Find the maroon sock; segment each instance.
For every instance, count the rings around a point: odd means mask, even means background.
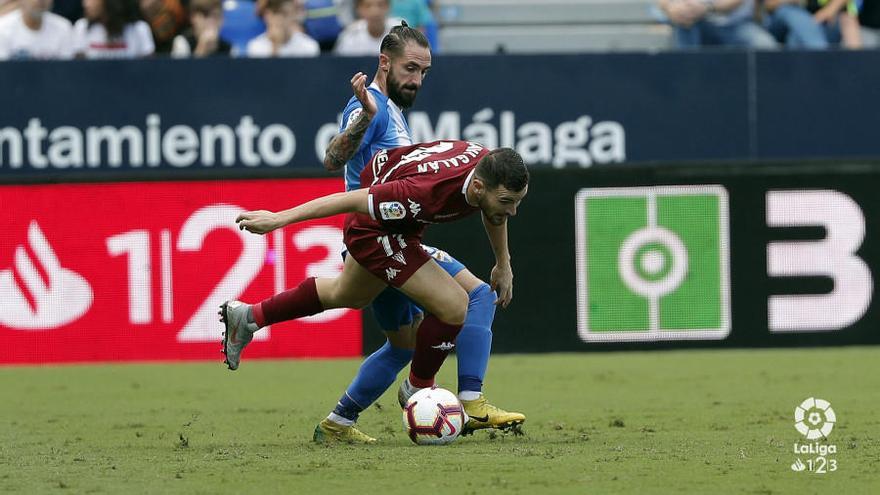
[[[318,296],[315,278],[311,277],[306,279],[297,287],[275,295],[257,304],[252,306],[255,323],[261,328],[265,326],[280,322],[308,316],[322,312],[324,309]]]
[[[444,323],[432,315],[427,315],[419,327],[417,333],[415,350],[412,362],[409,380],[411,385],[421,388],[429,387],[434,385],[434,378],[447,356],[454,346],[456,338],[463,325],[451,325]]]

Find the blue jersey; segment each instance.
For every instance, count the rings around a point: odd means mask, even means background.
[[[351,191],[360,188],[360,175],[365,165],[376,152],[383,149],[389,149],[413,144],[410,130],[407,122],[401,110],[392,100],[382,93],[374,81],[368,88],[376,102],[378,110],[364,136],[361,144],[354,156],[346,163],[345,170],[346,191]],[[344,109],[340,129],[341,133],[362,113],[362,105],[356,97],[352,97]]]

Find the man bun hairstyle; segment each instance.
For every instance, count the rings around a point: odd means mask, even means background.
[[[529,173],[520,154],[510,148],[498,148],[491,151],[481,159],[476,168],[475,175],[486,185],[487,189],[493,190],[501,186],[512,192],[518,192],[524,189],[529,181]]]
[[[393,27],[389,33],[383,39],[380,46],[380,52],[389,56],[398,56],[402,54],[406,45],[411,42],[415,43],[419,46],[430,49],[430,45],[424,34],[420,31],[409,26],[407,22],[403,20],[400,25]]]

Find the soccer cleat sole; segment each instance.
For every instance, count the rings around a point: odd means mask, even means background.
[[[515,436],[519,436],[523,435],[522,426],[524,424],[524,420],[520,420],[516,421],[512,421],[493,426],[486,426],[478,428],[471,428],[466,425],[462,428],[461,436],[466,436],[471,435],[475,432],[481,430],[500,430],[507,433],[511,433]]]
[[[217,312],[220,316],[220,321],[224,324],[223,339],[221,343],[221,352],[224,356],[224,359],[223,363],[227,365],[228,369],[234,371],[238,368],[233,368],[230,364],[227,358],[228,330],[226,323],[228,319],[227,311],[227,307],[228,303],[224,301],[224,303],[220,305],[220,311]]]

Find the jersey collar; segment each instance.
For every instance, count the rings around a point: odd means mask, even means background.
[[[467,189],[475,172],[475,168],[470,171],[464,182],[462,189],[462,194],[464,195],[466,203],[470,206],[479,206],[471,204],[468,200],[467,193]]]

